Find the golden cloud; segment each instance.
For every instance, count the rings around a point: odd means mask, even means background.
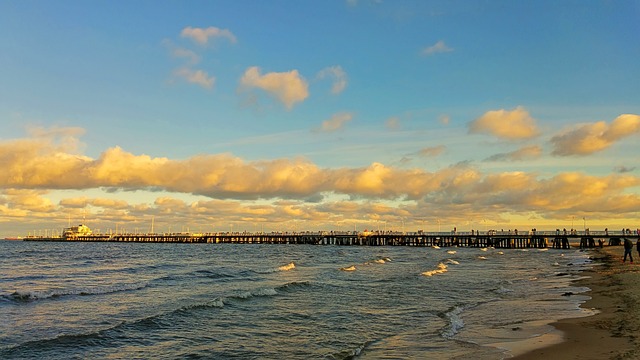
[[[232,43],[236,43],[237,39],[233,33],[227,29],[222,29],[215,27],[199,28],[189,27],[185,27],[181,32],[181,36],[186,38],[190,38],[194,41],[201,45],[206,45],[210,39],[215,38],[225,38]]]
[[[177,69],[174,73],[174,76],[182,78],[190,83],[195,84],[207,89],[211,89],[214,85],[215,81],[215,77],[208,75],[206,71],[200,70],[195,70],[185,67]]]
[[[297,70],[293,70],[288,72],[272,72],[261,75],[259,68],[254,66],[247,69],[240,80],[241,88],[244,90],[254,88],[258,88],[263,90],[275,97],[280,101],[290,110],[295,104],[304,100],[309,96],[308,89],[308,85],[305,79],[299,74]]]
[[[333,132],[341,129],[345,126],[347,122],[351,121],[353,117],[353,113],[344,112],[338,113],[333,115],[330,119],[323,121],[321,126],[318,130],[317,128],[316,131],[325,132]]]
[[[536,122],[523,107],[518,107],[510,111],[502,109],[500,110],[489,111],[473,121],[469,125],[469,133],[483,133],[495,136],[502,139],[511,140],[527,139],[537,136],[539,133]]]
[[[614,119],[610,125],[603,121],[578,126],[553,137],[551,141],[554,147],[552,154],[561,156],[580,155],[587,155],[604,150],[624,138],[640,132],[640,116],[632,114],[623,114]]]
[[[441,154],[446,150],[446,146],[442,145],[437,145],[439,146],[422,148],[422,149],[418,151],[418,155],[424,157],[433,157],[437,156]]]
[[[59,213],[59,220],[66,224],[68,212],[78,216],[84,208],[97,212],[106,221],[136,221],[146,215],[154,215],[166,222],[196,219],[202,223],[216,222],[218,218],[227,221],[287,221],[293,213],[299,219],[332,223],[351,217],[362,223],[366,219],[386,221],[400,218],[429,218],[449,216],[466,221],[479,215],[496,217],[511,213],[531,213],[543,217],[560,217],[588,212],[590,216],[614,217],[626,212],[635,212],[640,205],[640,197],[632,191],[640,185],[640,178],[627,173],[604,176],[593,176],[572,172],[545,178],[533,173],[515,172],[485,174],[463,163],[430,173],[422,169],[403,169],[378,163],[359,168],[321,168],[303,158],[248,162],[228,154],[201,155],[182,160],[132,154],[118,147],[108,149],[96,159],[68,153],[55,137],[42,136],[33,138],[0,142],[0,165],[5,170],[0,174],[0,222],[17,215],[40,219]],[[126,201],[103,198],[71,197],[54,204],[48,197],[48,191],[55,189],[95,189],[162,190],[167,193],[204,195],[211,198],[190,203],[168,196],[158,197],[154,203],[130,205]],[[322,202],[307,202],[308,198],[324,197]],[[617,122],[616,129],[624,127]]]
[[[529,160],[539,158],[542,154],[542,148],[537,145],[533,145],[529,146],[526,146],[512,152],[497,154],[489,157],[484,161],[518,161]]]

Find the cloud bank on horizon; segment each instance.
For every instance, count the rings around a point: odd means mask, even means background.
[[[575,17],[569,5],[544,2],[543,11],[530,14],[547,32],[528,32],[504,20],[521,11],[524,4],[430,4],[409,1],[406,8],[392,2],[348,1],[302,8],[294,3],[284,13],[265,2],[249,13],[246,4],[209,4],[211,13],[188,9],[180,17],[163,8],[158,19],[149,18],[149,31],[125,34],[108,22],[118,15],[81,6],[88,22],[68,17],[63,5],[42,16],[50,20],[67,21],[87,30],[82,34],[64,29],[49,29],[44,21],[27,29],[12,18],[29,18],[33,11],[22,4],[0,6],[0,29],[10,54],[0,61],[0,75],[8,80],[0,85],[0,115],[4,118],[0,140],[0,236],[63,226],[70,215],[86,217],[103,230],[116,224],[140,224],[153,217],[158,225],[187,224],[212,230],[267,228],[271,230],[321,230],[394,227],[404,224],[433,231],[443,225],[454,228],[566,227],[577,218],[599,227],[636,226],[640,201],[640,176],[637,169],[640,150],[640,90],[626,80],[640,74],[640,66],[631,58],[639,51],[623,24],[612,30],[600,14],[627,20],[631,15],[602,3],[585,9],[584,18]],[[620,52],[615,59],[605,55],[587,41],[603,41]],[[133,4],[129,19],[138,19],[150,4]],[[583,33],[568,32],[559,22],[569,22]],[[54,36],[59,48],[49,49],[37,45],[49,43]],[[332,26],[327,26],[320,14],[333,16]],[[558,44],[547,41],[554,35]]]

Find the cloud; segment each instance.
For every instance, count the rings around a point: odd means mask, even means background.
[[[393,130],[397,130],[401,128],[401,121],[399,117],[395,116],[388,118],[385,122],[385,126],[389,129]]]
[[[288,72],[272,72],[261,75],[259,68],[254,66],[247,69],[240,80],[241,88],[244,90],[254,88],[262,89],[279,100],[290,110],[295,104],[304,100],[309,96],[308,89],[308,85],[304,78],[299,74],[297,70],[293,70]]]
[[[485,161],[519,161],[535,159],[539,158],[542,154],[542,147],[535,145],[530,146],[526,146],[512,152],[496,154],[484,160]]]
[[[91,206],[99,208],[110,209],[127,209],[130,205],[126,201],[122,200],[117,200],[105,198],[96,198],[78,197],[73,198],[68,198],[60,200],[60,206],[67,208],[86,208],[87,206]]]
[[[425,56],[431,56],[438,53],[443,53],[450,52],[454,51],[454,49],[447,46],[443,40],[438,40],[434,45],[424,48],[421,53]]]
[[[426,147],[417,152],[417,156],[418,155],[422,157],[435,157],[441,154],[446,150],[446,146],[442,145],[437,145],[439,146],[431,147]]]
[[[208,75],[205,71],[201,70],[195,70],[185,67],[177,69],[174,73],[174,76],[179,77],[185,80],[190,83],[198,85],[206,89],[210,89],[214,87],[215,81],[215,77]]]
[[[353,117],[353,113],[344,112],[338,113],[333,115],[330,119],[323,121],[320,128],[315,131],[322,132],[334,132],[341,129],[345,126],[347,122],[351,121]]]
[[[182,58],[186,58],[190,61],[188,61],[189,65],[194,65],[200,62],[201,58],[198,54],[191,50],[182,48],[174,48],[172,51],[172,56]]]
[[[538,135],[539,131],[535,121],[524,108],[519,106],[510,111],[502,109],[487,112],[480,117],[469,123],[469,133],[483,133],[495,136],[501,139],[510,140],[516,140],[532,138]]]
[[[578,155],[582,156],[587,155],[607,149],[616,142],[624,138],[640,132],[640,116],[633,114],[623,114],[614,119],[611,124],[601,121],[594,123],[580,125],[551,138],[551,142],[554,147],[552,155],[565,156]]]
[[[322,79],[329,77],[333,78],[333,85],[331,91],[334,94],[340,94],[346,88],[347,84],[347,78],[346,74],[343,69],[339,66],[335,66],[331,67],[328,67],[322,70],[318,73],[317,78]]]
[[[21,189],[8,189],[3,192],[7,200],[8,208],[14,208],[34,212],[49,212],[54,211],[55,207],[49,198],[42,197],[49,192],[43,190]]]
[[[221,38],[225,38],[232,43],[236,43],[237,39],[233,33],[227,29],[222,29],[215,27],[201,28],[185,27],[181,32],[181,36],[185,38],[190,38],[197,43],[201,45],[206,45],[210,39]]]
[[[636,170],[636,167],[618,166],[617,165],[614,169],[615,172],[620,173],[625,173],[632,172]]]
[[[591,176],[576,172],[561,173],[551,177],[522,172],[483,173],[469,164],[462,163],[435,171],[401,168],[376,162],[362,167],[323,168],[304,158],[247,161],[229,154],[199,155],[179,160],[132,153],[118,147],[107,149],[96,158],[66,152],[59,140],[72,131],[52,128],[33,131],[37,136],[14,140],[0,140],[0,222],[7,222],[19,216],[25,224],[41,224],[44,218],[52,218],[66,226],[68,213],[78,218],[84,212],[98,214],[102,221],[138,221],[145,216],[156,215],[156,223],[194,222],[209,226],[223,218],[227,229],[230,220],[245,224],[255,222],[271,223],[276,229],[292,222],[289,214],[297,214],[296,219],[323,222],[325,230],[342,220],[382,219],[396,222],[401,218],[448,218],[450,222],[487,218],[504,223],[501,217],[511,214],[525,214],[527,218],[564,219],[568,216],[585,214],[592,218],[611,219],[635,214],[640,206],[640,197],[635,190],[640,184],[640,177],[628,173],[603,176]],[[133,191],[163,190],[162,194],[153,202],[132,205],[123,200],[112,200],[114,193],[107,198],[78,196],[64,198],[55,204],[48,197],[56,189],[82,190],[87,189],[117,189]],[[444,145],[421,149],[424,156],[434,156],[445,150]],[[536,147],[525,147],[510,154],[536,154]],[[178,198],[182,195],[207,197],[190,203]],[[308,199],[325,199],[321,202],[309,202]]]

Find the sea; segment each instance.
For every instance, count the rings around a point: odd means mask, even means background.
[[[550,323],[558,319],[593,315],[593,310],[579,308],[588,298],[587,288],[577,286],[575,281],[583,277],[583,271],[594,266],[587,253],[576,249],[501,249],[485,248],[243,244],[102,243],[0,241],[0,359],[503,359],[514,356],[518,344],[531,344],[555,331]]]

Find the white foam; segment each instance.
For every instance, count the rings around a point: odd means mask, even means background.
[[[448,259],[447,262],[451,264],[458,265],[459,265],[459,262],[455,260],[451,259]]]
[[[464,311],[464,308],[460,306],[456,306],[450,311],[445,314],[449,321],[449,326],[443,331],[442,336],[449,339],[458,334],[460,330],[464,327],[464,321],[460,318],[460,314]]]
[[[454,250],[450,250],[446,252],[449,254],[452,254],[450,255],[456,254],[456,251]]]
[[[261,288],[263,289],[259,289],[253,292],[252,293],[253,296],[274,296],[278,294],[278,293],[275,289],[271,288]]]
[[[341,271],[354,271],[356,270],[356,266],[354,265],[352,265],[352,266],[340,268]]]

